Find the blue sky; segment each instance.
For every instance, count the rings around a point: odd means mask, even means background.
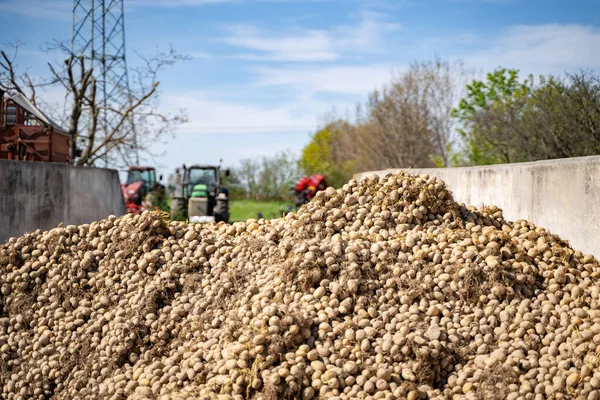
[[[145,55],[171,46],[193,58],[170,69],[160,76],[162,96],[161,107],[167,111],[185,108],[190,119],[165,145],[157,145],[156,150],[167,154],[156,160],[167,173],[183,162],[217,162],[222,157],[225,164],[234,165],[241,158],[268,155],[280,150],[300,151],[318,125],[322,116],[333,109],[343,116],[372,90],[386,83],[394,70],[401,70],[414,60],[430,59],[437,55],[450,60],[461,59],[467,67],[486,72],[499,65],[519,69],[524,73],[555,73],[582,68],[600,69],[600,0],[565,1],[551,0],[170,0],[125,0],[127,49],[130,64],[137,62],[133,50]],[[6,40],[27,39],[18,63],[33,75],[44,75],[53,56],[38,51],[49,38],[70,39],[72,0],[0,0],[0,36]],[[62,95],[51,89],[43,94],[52,100]]]

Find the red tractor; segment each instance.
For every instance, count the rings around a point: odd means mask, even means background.
[[[154,208],[157,199],[160,200],[161,196],[164,197],[164,188],[156,179],[156,172],[154,167],[133,166],[128,169],[127,182],[121,185],[126,207],[127,213],[140,213],[147,209]],[[158,180],[163,180],[161,175]],[[150,200],[152,196],[155,201]]]
[[[304,204],[308,203],[317,192],[324,190],[329,186],[324,175],[318,174],[314,174],[316,175],[306,176],[297,181],[295,185],[290,189],[295,196],[295,203],[296,209],[300,207]]]

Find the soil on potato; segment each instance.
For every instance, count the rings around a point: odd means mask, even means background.
[[[360,399],[434,398],[469,399],[600,398],[600,349],[599,264],[595,258],[572,249],[566,241],[527,221],[506,222],[497,207],[472,208],[456,203],[443,182],[434,177],[401,173],[349,182],[342,189],[321,191],[311,203],[281,219],[198,225],[170,222],[157,213],[116,217],[86,225],[59,227],[48,232],[36,231],[0,245],[0,399],[309,399],[313,398]]]

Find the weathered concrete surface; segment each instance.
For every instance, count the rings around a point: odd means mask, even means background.
[[[39,229],[47,230],[57,226],[61,221],[65,224],[83,224],[106,218],[111,214],[122,215],[125,209],[117,171],[105,169],[74,167],[65,164],[0,160],[0,244],[5,242],[8,238]]]
[[[509,220],[527,219],[569,241],[575,249],[600,257],[600,156],[574,158],[515,164],[461,168],[433,169],[411,169],[409,173],[434,175],[444,180],[453,193],[456,200],[464,204],[477,206],[494,204],[503,209],[505,218]],[[398,169],[358,173],[353,178],[358,179],[374,173],[381,176]]]

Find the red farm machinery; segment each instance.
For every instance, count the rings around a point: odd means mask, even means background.
[[[147,209],[154,208],[153,204],[160,202],[164,194],[164,187],[156,180],[156,172],[154,167],[140,166],[131,166],[128,170],[126,183],[121,184],[127,213],[140,213]],[[158,180],[163,180],[161,175]]]
[[[69,135],[32,103],[20,94],[5,96],[4,92],[0,91],[0,159],[31,161],[56,162],[67,163],[71,162],[71,139]]]

